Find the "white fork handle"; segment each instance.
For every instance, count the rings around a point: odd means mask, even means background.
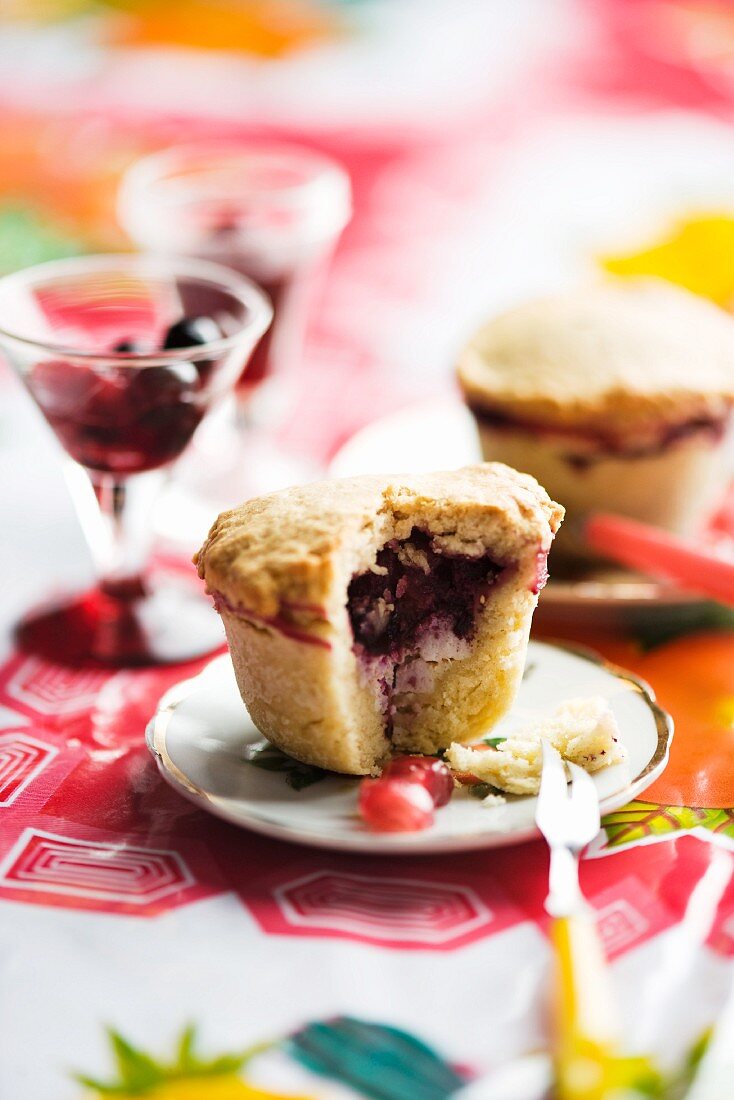
[[[581,893],[579,882],[579,855],[565,846],[553,846],[550,850],[549,893],[545,903],[546,912],[553,917],[564,917],[587,912],[588,907]]]

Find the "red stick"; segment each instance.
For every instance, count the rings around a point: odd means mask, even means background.
[[[720,602],[734,606],[734,560],[728,559],[701,545],[697,545],[663,530],[629,519],[609,514],[597,513],[588,517],[584,525],[583,532],[587,546],[602,555],[627,566],[654,576],[672,580],[684,589],[701,593]]]

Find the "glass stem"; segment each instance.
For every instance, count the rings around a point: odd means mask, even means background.
[[[108,594],[120,599],[134,599],[144,594],[143,572],[149,556],[152,538],[151,510],[166,475],[158,470],[121,478],[111,474],[82,470],[76,466],[76,471],[70,470],[69,481],[79,517],[96,566],[99,586]]]

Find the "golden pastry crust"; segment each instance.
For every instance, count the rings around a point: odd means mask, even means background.
[[[370,476],[313,483],[257,498],[219,516],[194,561],[210,592],[223,595],[233,607],[244,609],[264,619],[281,617],[297,625],[315,626],[329,620],[335,599],[341,602],[344,594],[336,579],[370,567],[376,546],[392,538],[406,538],[416,521],[429,531],[447,552],[476,554],[489,547],[500,559],[518,557],[527,544],[548,546],[562,519],[563,511],[532,477],[498,463],[484,463],[445,473],[387,477]]]
[[[456,374],[468,404],[479,413],[483,410],[541,426],[556,426],[561,430],[598,433],[606,438],[622,438],[697,419],[722,420],[734,405],[734,321],[719,308],[686,291],[655,279],[610,282],[524,304],[491,321],[477,333],[461,355]]]
[[[292,489],[255,500],[219,517],[195,560],[222,615],[239,689],[256,725],[267,738],[297,759],[329,769],[354,774],[376,774],[394,748],[431,753],[455,741],[475,736],[502,716],[513,700],[522,672],[531,616],[537,602],[545,555],[564,514],[533,478],[493,462],[444,474],[346,479]],[[488,557],[497,569],[475,615],[473,636],[466,640],[439,623],[431,635],[417,639],[406,658],[366,654],[355,640],[348,604],[350,583],[355,576],[388,572],[376,562],[381,548],[398,543],[419,572],[422,549],[413,528],[429,535],[433,553],[483,560]],[[398,682],[398,667],[407,669],[405,679]]]

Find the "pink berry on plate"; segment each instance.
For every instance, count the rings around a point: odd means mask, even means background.
[[[408,779],[387,777],[376,779],[364,779],[360,785],[358,809],[369,828],[377,832],[408,832],[419,831],[428,827],[434,822],[434,801],[425,786]]]
[[[383,777],[400,778],[422,784],[431,796],[436,807],[442,807],[448,803],[453,793],[454,784],[451,772],[447,765],[437,758],[417,755],[397,755],[392,759],[383,772]]]

